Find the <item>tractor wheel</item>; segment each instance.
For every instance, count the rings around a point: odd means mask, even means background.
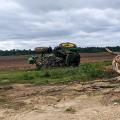
[[[36,68],[37,70],[41,69],[43,65],[42,64],[41,62],[36,62]]]

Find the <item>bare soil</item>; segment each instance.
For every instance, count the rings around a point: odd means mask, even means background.
[[[8,86],[0,86],[0,120],[120,120],[120,77],[116,78],[112,78],[107,80],[105,79],[88,82],[73,82],[66,84],[60,84],[38,85],[33,85],[29,84],[25,85],[21,84],[16,84]],[[28,65],[27,60],[28,56],[13,56],[9,57],[8,56],[4,57],[0,57],[0,70],[22,70],[33,69],[36,67],[33,65]],[[91,62],[108,60],[112,60],[113,56],[107,53],[97,53],[87,54],[83,53],[85,54],[81,54],[81,62]]]
[[[0,59],[0,70],[24,70],[31,69],[35,69],[35,65],[29,65],[27,61],[27,58],[28,60],[29,56],[1,56]],[[82,53],[80,54],[81,56],[81,62],[92,62],[101,61],[108,60],[112,60],[114,56],[108,53]]]
[[[0,88],[0,120],[120,120],[120,78],[111,78],[113,79],[103,80],[98,80],[90,82],[82,83],[83,82],[78,83],[74,82],[68,84],[38,85],[40,86],[30,85],[17,84],[10,86],[5,86]]]

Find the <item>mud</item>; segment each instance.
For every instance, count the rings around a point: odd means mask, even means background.
[[[98,80],[90,82],[73,82],[68,84],[64,84],[34,85],[29,84],[25,85],[21,84],[15,84],[11,86],[6,86],[1,88],[0,91],[0,120],[120,120],[120,78],[113,78],[115,79],[102,80]]]

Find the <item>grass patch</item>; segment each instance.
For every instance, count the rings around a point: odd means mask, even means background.
[[[0,104],[6,103],[7,101],[6,97],[2,96],[0,96]]]
[[[65,112],[74,114],[76,111],[74,108],[70,107],[68,107],[65,111]]]
[[[111,102],[116,103],[120,104],[120,99],[118,99],[114,100]]]
[[[55,83],[67,82],[76,81],[85,81],[94,80],[100,78],[108,78],[112,72],[112,75],[114,75],[112,71],[107,71],[104,69],[108,66],[111,65],[111,61],[106,61],[102,62],[88,63],[83,63],[78,67],[71,67],[57,68],[53,68],[45,69],[45,68],[38,71],[1,71],[0,74],[0,85],[17,83],[21,83],[23,84],[27,83],[38,84]]]

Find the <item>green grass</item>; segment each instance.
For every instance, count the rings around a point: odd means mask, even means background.
[[[103,62],[87,63],[83,63],[78,67],[73,68],[73,67],[56,68],[52,68],[46,69],[45,68],[38,71],[1,71],[0,74],[0,85],[3,85],[17,83],[27,83],[38,84],[55,83],[61,83],[76,81],[85,81],[94,80],[100,78],[108,78],[111,73],[105,70],[106,67],[110,65],[111,65],[111,61],[105,61]]]
[[[74,114],[76,111],[74,108],[70,107],[69,106],[66,110],[65,108],[65,112]]]
[[[111,102],[116,103],[120,104],[120,99],[118,99],[114,100]]]

